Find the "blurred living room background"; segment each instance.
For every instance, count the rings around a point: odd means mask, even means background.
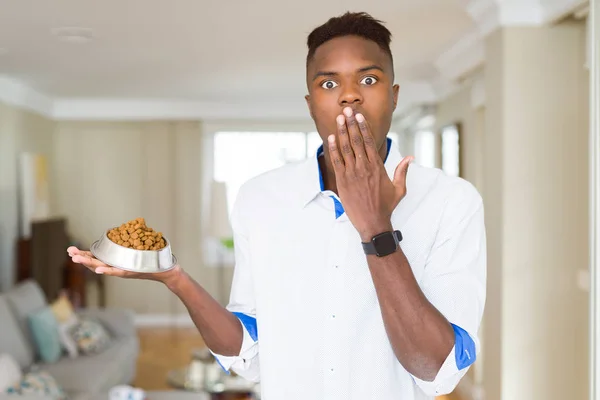
[[[222,303],[226,303],[235,260],[231,252],[228,215],[240,184],[257,174],[313,155],[321,143],[304,101],[306,36],[314,27],[346,11],[365,11],[384,21],[393,34],[392,49],[400,98],[389,135],[404,155],[414,154],[418,164],[439,168],[472,182],[484,197],[488,246],[488,290],[484,321],[479,334],[483,352],[452,395],[454,399],[519,400],[587,399],[589,379],[589,145],[590,93],[588,0],[442,0],[257,2],[66,0],[0,0],[0,294],[0,318],[15,314],[28,345],[19,362],[24,369],[39,359],[27,324],[28,312],[67,301],[79,313],[106,311],[99,316],[126,352],[122,374],[81,378],[98,393],[116,384],[128,383],[146,390],[186,390],[171,378],[173,370],[188,366],[194,351],[203,346],[183,305],[162,284],[97,276],[70,262],[65,248],[72,243],[86,249],[107,230],[140,216],[168,238],[182,267]],[[69,392],[86,395],[67,371],[91,366],[63,354],[57,365],[46,363]],[[0,354],[10,352],[15,342],[2,342],[8,335],[0,332]],[[120,361],[106,355],[101,374]],[[25,295],[36,297],[29,308],[19,309]]]

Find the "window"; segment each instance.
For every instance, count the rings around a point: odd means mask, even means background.
[[[442,168],[446,173],[452,176],[460,176],[460,137],[458,125],[449,125],[451,126],[444,127],[441,134]]]
[[[418,131],[415,135],[415,162],[423,166],[432,168],[436,166],[436,136],[434,132],[430,131]]]
[[[214,138],[214,180],[227,183],[227,199],[230,212],[240,186],[246,181],[253,177],[293,161],[305,159],[307,150],[307,134],[300,132],[217,132]]]
[[[225,182],[227,187],[227,199],[230,213],[238,191],[242,184],[253,177],[291,162],[299,161],[306,158],[315,156],[318,147],[323,144],[318,132],[216,132],[214,138],[214,169],[213,176],[216,181]],[[390,132],[389,136],[398,145],[398,135]]]

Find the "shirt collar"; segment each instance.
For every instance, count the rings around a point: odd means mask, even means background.
[[[324,191],[324,183],[318,159],[321,155],[322,156],[324,149],[322,144],[318,149],[315,156],[308,158],[305,162],[305,167],[302,178],[302,193],[300,194],[303,207],[312,201],[320,192]],[[394,175],[395,169],[402,159],[401,154],[397,147],[397,144],[387,137],[387,153],[384,162],[384,166],[389,177],[392,181]]]

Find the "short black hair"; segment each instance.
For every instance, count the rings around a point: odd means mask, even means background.
[[[383,22],[374,18],[366,12],[347,12],[340,16],[331,18],[324,24],[316,28],[309,34],[307,39],[308,53],[306,61],[307,67],[318,48],[329,40],[339,37],[348,36],[358,36],[376,43],[384,52],[388,54],[393,63],[393,57],[390,49],[391,33],[383,24]]]

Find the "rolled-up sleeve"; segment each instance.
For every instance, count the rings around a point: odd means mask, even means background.
[[[235,259],[235,265],[229,303],[226,308],[230,311],[239,319],[243,329],[243,340],[240,352],[237,356],[226,356],[215,353],[210,350],[218,362],[225,371],[233,371],[241,377],[254,382],[260,382],[260,373],[258,353],[259,348],[258,341],[258,324],[257,324],[251,264],[251,257],[248,238],[248,233],[245,227],[243,205],[243,186],[234,205],[231,217],[231,223],[233,232]]]
[[[457,186],[450,196],[443,212],[439,230],[425,267],[425,271],[420,284],[424,294],[452,325],[455,336],[455,344],[433,381],[424,381],[412,376],[417,384],[428,396],[436,396],[452,392],[469,368],[475,361],[480,349],[480,345],[477,336],[483,313],[486,294],[486,240],[483,205],[479,193],[469,184],[461,180],[461,184]]]

